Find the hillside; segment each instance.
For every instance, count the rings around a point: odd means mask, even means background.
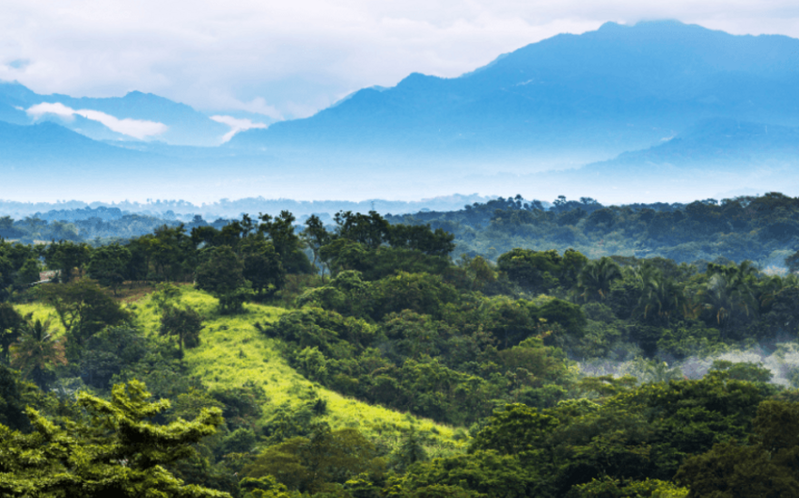
[[[284,308],[250,304],[243,315],[232,317],[218,315],[215,311],[218,301],[206,293],[186,287],[172,304],[179,306],[188,306],[199,311],[206,319],[200,346],[187,352],[186,360],[190,373],[203,381],[209,389],[238,387],[250,383],[263,388],[268,399],[260,422],[266,424],[280,409],[297,409],[306,401],[308,392],[313,392],[327,403],[328,414],[320,419],[334,429],[357,428],[369,437],[383,439],[397,445],[403,432],[413,424],[418,430],[429,433],[431,439],[426,450],[435,455],[445,455],[462,450],[465,442],[453,440],[453,429],[447,426],[345,397],[308,380],[288,365],[281,352],[285,347],[281,340],[265,338],[256,328],[255,324],[268,325],[287,312]],[[149,295],[128,305],[136,314],[137,320],[150,333],[155,334],[159,326],[158,311]]]

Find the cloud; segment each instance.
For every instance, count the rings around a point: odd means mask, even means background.
[[[26,110],[26,113],[36,119],[48,114],[57,116],[65,120],[70,121],[74,120],[74,116],[76,111],[60,103],[42,103],[33,106]]]
[[[263,123],[256,123],[248,119],[241,119],[230,116],[216,115],[209,118],[213,120],[227,125],[232,129],[223,136],[223,143],[229,141],[236,133],[250,129],[260,129],[268,127]]]
[[[292,2],[233,0],[222,2],[214,0],[117,0],[105,3],[94,0],[4,0],[0,26],[0,53],[6,61],[30,61],[17,67],[0,63],[0,79],[17,80],[40,93],[54,92],[98,97],[123,95],[133,89],[150,92],[221,114],[227,109],[260,113],[276,119],[297,117],[331,105],[340,95],[373,85],[392,86],[413,71],[450,78],[489,63],[498,55],[563,32],[583,33],[611,20],[631,24],[644,19],[672,18],[738,34],[780,33],[799,37],[799,4],[794,0],[675,0],[668,2],[647,0],[407,0],[400,2],[376,2],[372,0],[296,0]]]
[[[143,139],[163,133],[169,129],[164,123],[126,118],[120,119],[102,112],[88,109],[75,110],[60,103],[41,103],[30,107],[26,113],[36,119],[48,114],[55,115],[67,120],[72,120],[76,114],[91,120],[98,121],[113,131],[139,139]]]

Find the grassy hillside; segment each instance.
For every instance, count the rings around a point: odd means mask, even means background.
[[[431,456],[444,455],[465,448],[465,438],[459,438],[453,428],[430,421],[344,397],[304,378],[286,363],[280,353],[281,340],[267,338],[257,330],[255,323],[263,325],[276,320],[286,309],[256,304],[247,304],[245,315],[227,316],[216,314],[217,300],[204,292],[183,285],[180,297],[175,298],[175,304],[191,306],[205,318],[205,327],[201,333],[201,346],[187,351],[185,358],[194,374],[202,378],[209,388],[224,388],[240,386],[247,382],[252,382],[266,391],[269,401],[264,408],[264,421],[270,418],[276,409],[286,405],[296,407],[303,403],[310,389],[327,402],[328,414],[322,419],[334,429],[347,427],[356,428],[368,437],[380,436],[384,443],[398,443],[402,432],[414,424],[419,431],[428,434],[427,450]],[[135,314],[138,324],[150,333],[156,333],[159,325],[158,305],[151,294],[128,306]]]

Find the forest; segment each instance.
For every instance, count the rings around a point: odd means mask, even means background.
[[[117,235],[102,241],[53,237],[45,243],[24,243],[42,238],[17,233],[0,244],[0,495],[12,497],[443,497],[799,497],[799,276],[799,200],[773,193],[762,196],[676,205],[603,206],[591,199],[558,200],[550,207],[518,197],[473,204],[457,212],[424,212],[401,216],[341,211],[325,220],[313,214],[300,222],[289,212],[219,221],[160,224],[141,234]],[[25,224],[0,218],[0,229],[25,231]]]

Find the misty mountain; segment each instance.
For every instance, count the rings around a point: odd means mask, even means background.
[[[694,199],[743,188],[799,194],[799,179],[792,167],[799,159],[799,40],[783,36],[737,36],[677,22],[647,22],[628,27],[608,22],[598,30],[580,35],[559,35],[498,57],[493,63],[454,79],[412,74],[392,88],[365,88],[311,117],[238,133],[229,143],[218,147],[197,147],[219,138],[230,129],[183,105],[151,94],[132,92],[121,98],[98,99],[38,94],[17,83],[0,84],[0,123],[0,153],[0,167],[36,194],[30,199],[54,199],[47,193],[85,185],[89,201],[102,191],[105,200],[135,197],[208,199],[233,198],[430,198],[457,191],[494,195],[524,195],[548,199],[560,194],[595,197],[609,202],[628,202],[652,191],[668,199]],[[59,104],[72,109],[90,109],[118,118],[164,123],[167,130],[137,141],[92,119],[77,115],[31,126],[32,118],[25,110],[40,104]],[[6,182],[0,198],[22,200],[18,185]]]
[[[234,137],[229,147],[295,148],[302,144],[337,150],[384,148],[405,152],[421,150],[472,157],[536,157],[555,155],[599,159],[612,157],[624,151],[652,146],[701,120],[722,117],[792,126],[799,124],[799,40],[783,36],[737,36],[668,20],[625,26],[607,22],[599,30],[579,35],[562,34],[501,56],[487,66],[453,79],[411,74],[392,89],[366,88],[310,118],[276,123],[264,130],[249,130]]]
[[[44,122],[33,125],[16,125],[0,121],[0,165],[3,175],[0,192],[2,198],[32,199],[47,198],[60,198],[77,195],[83,192],[95,198],[108,198],[111,194],[124,196],[126,191],[148,185],[152,188],[157,187],[164,181],[172,182],[186,176],[191,167],[175,159],[149,153],[124,149],[96,141],[51,122]]]
[[[118,119],[131,119],[161,123],[167,127],[165,131],[152,137],[170,144],[204,146],[220,144],[223,135],[229,131],[229,127],[216,121],[186,105],[152,94],[133,91],[123,97],[101,98],[76,98],[61,94],[40,95],[18,83],[0,82],[0,120],[16,124],[32,124],[35,118],[24,112],[35,105],[45,103],[59,103],[74,110],[89,110],[102,112]],[[67,119],[50,114],[45,114],[36,121],[49,120],[97,140],[136,140],[135,138],[112,130],[98,121],[72,115]]]
[[[795,164],[799,156],[799,128],[754,123],[728,119],[713,119],[701,122],[675,137],[648,149],[623,153],[615,159],[586,166],[583,171],[603,170],[617,173],[633,173],[646,175],[649,168],[667,166],[685,170],[696,169],[712,169],[723,173],[747,172],[754,166],[763,167]]]
[[[72,165],[88,165],[139,162],[146,162],[150,157],[143,153],[123,149],[98,142],[51,122],[45,122],[34,125],[16,125],[0,121],[0,147],[3,165],[20,165],[25,167],[28,172],[43,171],[53,168],[63,171],[63,166]]]
[[[648,199],[661,200],[676,193],[687,198],[726,197],[718,193],[746,190],[750,194],[774,191],[799,191],[799,177],[796,173],[796,165],[799,160],[799,127],[780,126],[717,118],[703,121],[690,127],[686,131],[655,146],[642,150],[626,152],[610,160],[593,163],[577,169],[549,172],[517,177],[518,184],[557,185],[560,192],[573,196],[577,192],[606,199],[624,197],[625,193],[646,194]]]

